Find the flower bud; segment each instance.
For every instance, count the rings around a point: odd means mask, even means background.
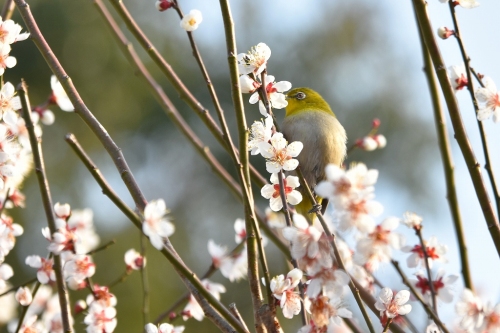
[[[87,303],[83,300],[79,300],[75,303],[74,308],[74,313],[77,314],[78,314],[84,311],[87,307]]]
[[[356,141],[356,145],[360,148],[366,151],[372,151],[376,149],[377,149],[378,145],[376,141],[371,137],[368,137],[368,136],[361,139],[359,139]]]
[[[373,136],[373,138],[376,142],[377,144],[377,148],[380,149],[385,148],[387,141],[384,135],[380,134],[376,134],[378,135]]]
[[[262,85],[258,82],[257,82],[247,75],[241,75],[239,78],[239,83],[241,88],[241,92],[244,93],[252,93]]]
[[[164,0],[158,0],[155,5],[157,9],[161,12],[165,11],[173,6],[173,5],[170,1]]]
[[[377,129],[380,126],[381,122],[378,118],[376,118],[372,120],[372,127],[373,129]]]
[[[444,40],[455,34],[454,30],[451,30],[446,27],[440,27],[437,29],[437,33],[440,38]]]

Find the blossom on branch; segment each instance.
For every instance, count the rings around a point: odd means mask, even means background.
[[[411,293],[407,290],[400,290],[394,297],[393,292],[390,288],[383,288],[380,292],[377,298],[377,302],[375,304],[376,309],[380,311],[380,316],[388,318],[394,318],[401,315],[405,315],[411,311],[412,306],[404,303],[408,302]]]
[[[475,93],[476,98],[478,102],[482,104],[481,108],[478,111],[477,115],[477,119],[481,121],[486,119],[492,116],[493,121],[496,123],[500,122],[500,100],[499,93],[494,82],[491,78],[487,77],[483,79],[484,87],[478,88]]]
[[[239,70],[240,75],[253,73],[258,77],[266,67],[268,61],[271,55],[271,51],[269,47],[264,43],[260,43],[255,46],[247,53],[241,53],[237,55]]]
[[[265,90],[267,95],[267,99],[269,103],[271,108],[281,109],[284,108],[288,105],[285,94],[283,92],[290,90],[292,86],[290,82],[286,81],[275,82],[275,77],[271,75],[264,75],[266,85]],[[259,102],[259,109],[262,115],[267,116],[268,114],[266,107],[260,99],[258,92],[256,92],[249,98],[249,103],[254,104]]]
[[[303,149],[303,145],[300,141],[296,141],[289,144],[281,132],[275,132],[270,140],[270,143],[266,142],[262,142],[258,143],[258,148],[262,156],[267,159],[266,166],[266,170],[270,173],[274,174],[283,170],[290,171],[296,169],[299,163],[294,157],[297,157]]]
[[[127,270],[140,270],[146,266],[146,258],[134,249],[130,249],[125,253],[124,258],[124,260],[127,266]]]
[[[297,269],[293,269],[287,274],[286,278],[282,275],[277,276],[273,278],[270,283],[270,288],[273,295],[276,299],[280,300],[280,306],[282,309],[284,317],[291,319],[295,315],[299,314],[301,310],[301,299],[297,292],[294,291],[295,287],[299,284],[303,274],[301,270]]]
[[[454,293],[452,288],[452,284],[456,282],[460,278],[456,275],[449,275],[446,277],[444,277],[445,271],[441,268],[436,275],[432,280],[432,285],[433,289],[437,296],[442,302],[449,303],[453,300]],[[415,274],[418,280],[411,280],[411,282],[420,292],[423,295],[427,302],[429,302],[431,295],[431,286],[427,277],[427,275],[422,272],[418,272]]]
[[[462,64],[448,67],[448,72],[450,80],[455,91],[461,90],[462,89],[468,85],[468,80],[465,68],[465,66],[462,62]]]
[[[427,252],[428,260],[428,264],[431,269],[434,261],[448,262],[444,255],[446,254],[448,249],[445,244],[439,244],[436,237],[430,237],[428,242],[424,240],[424,242]],[[414,246],[405,246],[400,249],[404,252],[412,253],[407,259],[408,267],[413,268],[419,266],[425,267],[425,258],[422,246],[418,244]]]
[[[197,10],[198,9],[194,9],[184,16],[180,22],[180,27],[187,31],[187,32],[191,32],[197,29],[202,21],[203,19],[201,11]]]
[[[280,211],[283,207],[283,203],[280,194],[280,190],[279,179],[276,173],[273,173],[270,179],[272,184],[266,184],[261,190],[261,195],[265,198],[270,200],[270,208],[274,211]],[[287,202],[293,205],[296,205],[302,201],[302,195],[295,188],[301,185],[299,182],[298,177],[292,176],[288,176],[283,179],[283,183],[286,201]]]
[[[170,324],[166,323],[160,324],[157,326],[151,323],[148,323],[145,327],[145,329],[146,333],[182,333],[186,327],[182,326],[174,326]]]
[[[271,140],[272,134],[273,120],[271,116],[267,115],[265,119],[260,121],[254,121],[254,122],[249,130],[249,135],[248,150],[251,151],[251,154],[254,155],[260,154],[259,143],[267,143]]]
[[[46,284],[52,281],[56,281],[55,272],[53,268],[53,259],[42,258],[36,255],[26,257],[25,263],[29,266],[38,269],[37,273],[37,277],[38,281],[42,284]]]
[[[159,200],[155,200],[148,203],[145,208],[144,213],[143,231],[145,235],[149,237],[151,243],[156,249],[161,250],[163,246],[163,240],[173,234],[175,229],[174,225],[165,217],[165,214],[168,213],[164,200],[160,199]]]
[[[50,100],[51,104],[57,104],[61,110],[70,112],[74,111],[74,107],[67,94],[55,75],[51,75],[51,84],[52,94]]]

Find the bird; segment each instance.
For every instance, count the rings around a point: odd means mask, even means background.
[[[347,146],[347,137],[345,129],[340,123],[329,105],[319,93],[310,88],[301,87],[290,90],[286,95],[287,105],[285,111],[285,116],[280,129],[288,142],[299,141],[303,143],[303,149],[297,157],[300,169],[307,183],[312,191],[319,182],[326,179],[325,168],[329,163],[341,166],[346,156]],[[295,208],[297,212],[307,217],[313,208],[302,187],[303,200]],[[321,198],[316,197],[317,201],[321,204]]]

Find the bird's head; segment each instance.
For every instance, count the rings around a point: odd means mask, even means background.
[[[315,91],[309,88],[305,87],[301,87],[299,88],[295,88],[291,90],[286,94],[286,98],[288,102],[286,109],[285,117],[298,114],[302,112],[313,111],[325,112],[333,114],[331,109],[327,102],[323,99],[321,95]]]

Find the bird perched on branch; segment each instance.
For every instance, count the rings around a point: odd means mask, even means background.
[[[302,87],[293,89],[286,94],[288,103],[284,120],[280,129],[289,142],[299,141],[303,143],[303,150],[297,158],[299,162],[299,166],[307,183],[312,191],[318,182],[325,179],[325,168],[330,162],[340,167],[346,155],[346,143],[347,139],[345,130],[338,120],[328,104],[319,93],[309,88]],[[313,207],[302,189],[303,201],[295,207],[297,211],[307,217],[307,214]],[[317,201],[321,203],[321,198],[316,197]]]

